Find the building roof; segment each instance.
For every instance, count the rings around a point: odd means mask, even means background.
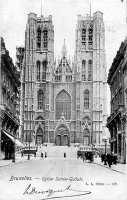
[[[13,63],[12,59],[9,54],[9,51],[6,49],[4,39],[2,38],[0,38],[1,39],[0,43],[1,41],[1,62],[3,63],[4,67],[5,67],[10,71],[12,75],[15,80],[15,82],[19,85],[20,85],[20,81],[19,77],[20,75],[17,70]]]
[[[110,84],[111,80],[115,72],[119,66],[120,62],[122,61],[124,57],[124,53],[127,47],[127,37],[124,41],[123,43],[122,41],[118,51],[117,52],[117,53],[114,59],[110,69],[109,68],[108,80],[107,81],[110,86]]]

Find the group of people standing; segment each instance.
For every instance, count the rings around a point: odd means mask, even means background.
[[[46,154],[41,153],[41,158],[45,158],[43,157],[47,158],[47,152],[44,153]]]
[[[101,161],[105,163],[103,164],[107,165],[108,162],[108,165],[111,169],[111,165],[114,164],[116,165],[117,163],[117,154],[112,154],[114,153],[108,154],[107,155],[102,153],[101,156]]]

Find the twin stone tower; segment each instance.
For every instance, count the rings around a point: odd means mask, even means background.
[[[75,44],[76,47],[73,61],[67,58],[66,46],[64,41],[61,58],[56,65],[54,57],[54,28],[51,14],[48,18],[42,16],[40,17],[33,13],[28,14],[28,19],[25,34],[25,50],[21,76],[21,103],[20,107],[21,119],[21,137],[23,142],[30,142],[36,145],[40,145],[44,143],[49,143],[60,146],[69,146],[77,143],[88,146],[92,144],[101,145],[107,133],[106,127],[107,111],[107,96],[106,89],[107,85],[106,72],[105,38],[105,31],[103,19],[103,15],[101,12],[97,12],[90,16],[85,17],[78,15]]]

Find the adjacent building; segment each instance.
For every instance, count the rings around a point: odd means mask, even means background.
[[[102,145],[107,133],[106,129],[107,109],[107,94],[106,89],[107,85],[106,70],[105,39],[105,31],[103,19],[103,15],[101,12],[97,12],[90,16],[83,17],[79,14],[76,27],[76,38],[75,43],[76,47],[73,61],[68,59],[65,40],[62,49],[61,58],[57,63],[54,59],[54,27],[51,14],[48,18],[43,16],[39,17],[33,13],[28,14],[28,19],[25,34],[25,46],[24,59],[22,68],[21,83],[21,136],[24,143],[31,142],[37,145],[40,145],[44,143],[50,143],[54,145],[62,146],[66,145],[69,146],[75,143],[86,145],[94,144],[97,145]]]
[[[19,122],[19,111],[18,107],[19,101],[19,86],[20,88],[19,74],[16,69],[14,65],[7,49],[6,49],[4,40],[0,36],[0,154],[1,158],[10,159],[14,153],[15,151],[15,143],[18,142],[16,138],[20,137],[18,132]]]
[[[20,81],[21,83],[22,71],[24,57],[25,49],[23,46],[17,46],[16,49],[16,65],[15,63],[16,67],[16,68],[19,74]],[[22,88],[20,84],[19,95],[19,100],[20,98],[19,102],[18,106],[20,107],[18,107],[19,113],[20,113],[21,113],[21,109],[20,111],[21,107],[21,90]],[[21,126],[22,119],[21,121],[22,117],[21,119],[21,114],[20,114],[19,115],[20,124],[19,127],[19,136],[22,141],[21,133],[22,131],[22,124]]]
[[[107,126],[110,132],[110,137],[111,137],[110,141],[111,147],[111,152],[112,152],[118,155],[118,161],[122,163],[126,163],[126,144],[127,124],[127,119],[126,121],[127,113],[127,37],[124,42],[122,42],[118,51],[117,52],[116,56],[113,61],[112,65],[109,71],[108,78],[108,84],[110,85],[111,97],[111,113],[107,120]]]
[[[25,48],[21,46],[17,46],[16,49],[16,67],[18,72],[21,73],[23,64],[23,61]],[[21,77],[21,76],[20,75],[20,77]]]

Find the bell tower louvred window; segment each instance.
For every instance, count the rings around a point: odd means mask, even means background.
[[[41,49],[41,31],[40,26],[37,30],[37,50],[40,51]]]
[[[86,44],[86,29],[82,29],[82,45],[85,46]]]
[[[42,66],[42,81],[46,81],[46,74],[47,66],[47,62],[45,61],[43,61]]]
[[[82,81],[85,81],[86,79],[86,61],[84,59],[82,62]]]
[[[92,71],[93,69],[92,64],[92,60],[89,60],[88,63],[88,81],[92,81]]]
[[[37,80],[40,81],[40,61],[37,61]]]
[[[92,49],[93,47],[93,29],[94,28],[90,27],[88,33],[89,33],[88,38],[88,45],[89,49]]]
[[[43,32],[43,48],[46,49],[48,48],[48,32],[46,28]]]

